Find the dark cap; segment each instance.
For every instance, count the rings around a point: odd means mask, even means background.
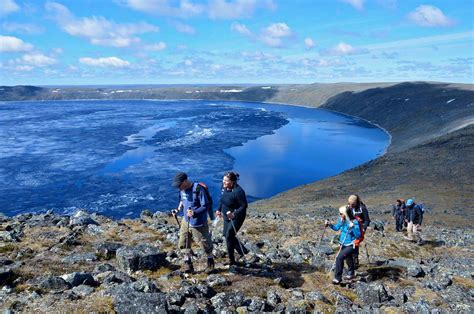
[[[183,172],[178,172],[174,177],[173,179],[172,186],[176,188],[179,188],[182,183],[188,178],[187,174]]]

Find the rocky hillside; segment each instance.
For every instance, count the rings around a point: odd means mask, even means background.
[[[10,218],[0,216],[0,299],[0,310],[10,313],[20,312],[37,313],[65,312],[150,313],[257,312],[304,313],[309,311],[328,312],[429,312],[444,313],[473,311],[474,282],[472,278],[474,261],[472,228],[467,231],[429,226],[424,229],[425,244],[421,247],[403,240],[402,233],[393,232],[393,224],[374,221],[366,236],[366,246],[362,246],[360,257],[361,264],[356,278],[337,286],[331,284],[331,268],[338,249],[335,232],[323,228],[323,218],[334,216],[335,208],[316,208],[308,215],[292,214],[250,214],[240,234],[241,239],[251,252],[238,266],[225,267],[226,253],[220,233],[222,223],[212,230],[217,267],[215,273],[208,275],[203,272],[205,256],[197,249],[194,256],[196,273],[184,274],[179,269],[183,256],[176,250],[178,229],[174,220],[162,213],[153,214],[144,210],[140,219],[115,221],[105,217],[79,212],[72,216],[58,216],[51,212],[35,215],[25,214]]]

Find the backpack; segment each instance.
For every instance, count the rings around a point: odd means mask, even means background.
[[[363,221],[361,217],[357,216],[355,218],[358,222],[360,233],[360,237],[354,240],[354,244],[356,247],[360,246],[360,244],[364,239],[364,234]]]
[[[206,205],[209,217],[212,220],[216,219],[215,218],[213,210],[213,201],[211,196],[209,190],[208,186],[204,183],[202,182],[197,182],[196,189],[192,192],[195,193],[195,198],[199,198],[199,194],[201,190],[204,191],[205,194],[208,201],[207,205]]]

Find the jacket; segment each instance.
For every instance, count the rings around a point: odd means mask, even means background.
[[[367,208],[365,204],[361,202],[361,203],[358,209],[352,209],[355,217],[360,217],[363,222],[363,229],[365,232],[370,223],[370,219],[369,214]]]
[[[349,229],[349,224],[346,218],[343,222],[341,218],[340,217],[337,224],[335,225],[330,224],[329,227],[335,231],[341,230],[341,233],[339,239],[340,244],[344,246],[354,245],[354,241],[361,236],[360,229],[358,221],[354,219],[353,221],[352,221],[354,225],[353,227]]]
[[[196,190],[198,183],[193,181],[193,185],[189,189],[180,191],[180,200],[183,204],[184,208],[184,218],[187,223],[189,221],[191,227],[199,227],[203,226],[207,224],[207,220],[208,214],[206,205],[209,201],[207,198],[206,193],[196,193]],[[194,216],[190,218],[187,215],[187,211],[190,207],[194,212]]]
[[[407,206],[408,212],[408,221],[411,222],[416,225],[420,225],[422,224],[423,216],[423,212],[420,206],[419,205],[414,203],[412,206]]]
[[[221,212],[223,216],[225,221],[229,221],[226,214],[229,211],[235,214],[235,221],[239,222],[244,220],[246,216],[246,211],[248,204],[245,192],[240,186],[241,185],[236,184],[232,190],[228,190],[222,187],[221,194],[221,198],[220,198],[217,210]]]

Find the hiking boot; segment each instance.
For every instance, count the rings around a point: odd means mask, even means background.
[[[207,265],[205,269],[205,273],[210,274],[214,272],[215,268],[215,262],[213,258],[208,258],[207,261]]]
[[[185,273],[193,273],[194,271],[193,264],[191,263],[193,262],[187,261],[182,265],[181,270]]]
[[[332,282],[332,284],[336,284],[337,285],[341,283],[341,280],[335,279],[333,279]]]
[[[347,275],[343,278],[346,280],[351,280],[356,276],[352,275]]]

